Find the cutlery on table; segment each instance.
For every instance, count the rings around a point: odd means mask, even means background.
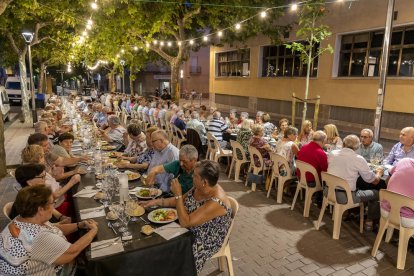
[[[108,228],[109,226],[110,230],[111,228],[115,235],[117,235],[118,234],[114,228],[111,222],[108,222]]]
[[[93,209],[88,209],[80,210],[79,212],[82,214],[93,212],[98,212],[104,209],[104,206],[100,206],[102,207],[91,208]]]
[[[119,244],[119,242],[121,238],[119,237],[114,240],[109,241],[95,246],[91,247],[92,250],[100,250],[114,245]]]

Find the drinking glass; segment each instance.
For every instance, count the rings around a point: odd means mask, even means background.
[[[127,209],[126,205],[122,204],[121,203],[121,208],[119,209],[119,213],[117,213],[121,222],[121,227],[118,228],[119,232],[121,232],[123,236],[127,236],[131,235],[129,231],[128,230],[128,224],[131,218]]]
[[[132,199],[126,202],[126,209],[128,213],[129,214],[131,215],[131,219],[130,220],[134,222],[138,221],[138,217],[136,216],[132,216],[132,215],[137,208],[139,208],[139,202],[136,200]]]
[[[158,189],[156,188],[150,188],[149,191],[150,195],[153,200],[157,198],[158,194]],[[150,207],[154,209],[159,207],[157,206],[159,205],[154,205]]]
[[[122,208],[122,204],[121,206],[120,202],[114,202],[110,205],[109,209],[115,213],[117,216],[119,220],[120,218],[120,211]],[[111,224],[116,227],[120,227],[121,226],[120,222],[117,221]]]
[[[102,192],[107,196],[99,201],[106,207],[110,205],[111,191],[110,192],[111,188],[110,185],[108,181],[108,177],[105,177],[102,181],[102,188],[101,186]]]

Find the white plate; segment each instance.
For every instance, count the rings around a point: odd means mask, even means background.
[[[143,199],[152,199],[152,197],[150,196],[147,197],[141,196],[138,194],[140,190],[145,189],[150,189],[148,188],[143,187],[139,187],[137,188],[132,191],[130,191],[130,194],[133,194],[137,196],[138,198]],[[158,197],[162,195],[162,190],[158,189],[157,190],[157,196],[155,197]]]
[[[170,208],[161,208],[156,210],[155,210],[149,213],[148,216],[148,220],[149,220],[154,223],[163,224],[169,223],[175,221],[178,217],[176,209]],[[154,220],[154,214],[157,214],[155,213],[161,211],[159,210],[166,211],[170,211],[170,210],[174,212],[175,214],[175,218],[170,220],[162,221],[160,221]]]

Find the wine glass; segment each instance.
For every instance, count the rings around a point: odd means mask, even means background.
[[[120,209],[122,208],[122,204],[121,206],[120,202],[114,202],[110,205],[109,209],[115,213],[120,220]],[[116,227],[120,227],[122,225],[117,221],[111,224]]]
[[[126,202],[126,204],[127,212],[131,215],[131,219],[130,220],[134,222],[138,221],[138,217],[133,215],[136,209],[140,207],[139,205],[139,201],[132,199]]]
[[[131,218],[129,211],[131,211],[127,209],[127,206],[123,204],[120,204],[121,208],[117,210],[119,210],[119,211],[118,215],[121,222],[122,226],[118,228],[119,232],[123,233],[122,234],[122,236],[128,236],[132,234],[128,231],[128,224]]]
[[[149,191],[150,196],[153,200],[157,198],[158,196],[158,189],[156,188],[150,188]],[[159,205],[154,205],[150,207],[154,209],[159,207],[157,206]]]

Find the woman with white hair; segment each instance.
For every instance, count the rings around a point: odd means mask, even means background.
[[[251,137],[252,139],[253,134],[251,128],[251,127],[253,124],[253,120],[249,119],[247,119],[242,122],[239,132],[238,131],[237,136],[236,141],[240,143],[242,146],[245,152],[246,157],[249,158],[248,147]],[[240,154],[239,152],[235,152],[238,154],[238,157],[240,160],[242,156],[239,156]]]
[[[108,142],[112,142],[120,144],[123,144],[123,136],[126,131],[126,129],[121,125],[121,121],[119,117],[115,115],[110,115],[108,118],[108,123],[109,127],[107,130],[103,131],[104,130],[99,130],[101,138]]]

